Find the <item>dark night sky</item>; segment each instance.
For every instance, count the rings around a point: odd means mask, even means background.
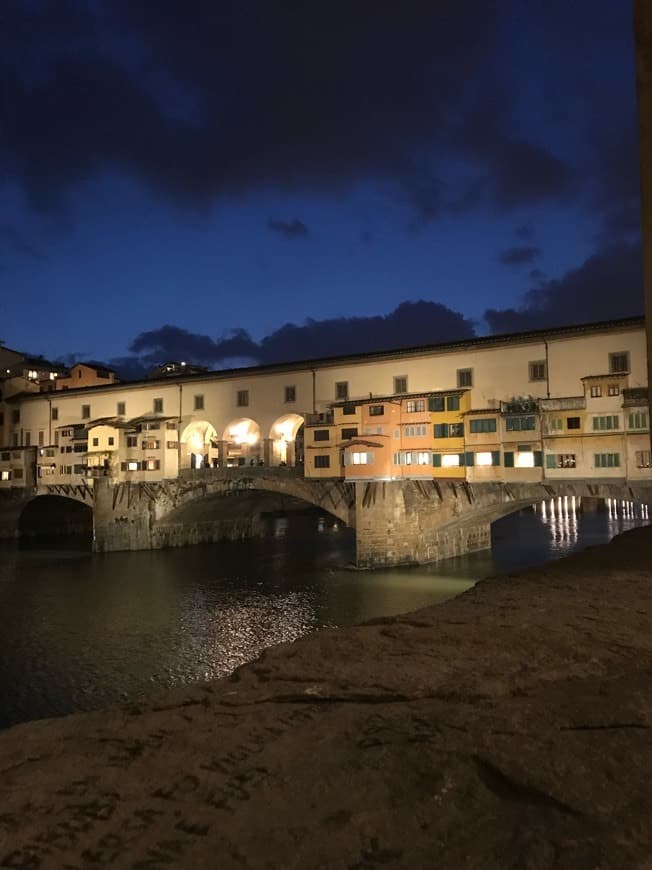
[[[0,123],[0,337],[7,345],[54,358],[73,357],[151,363],[175,357],[217,366],[253,358],[262,362],[428,342],[643,313],[638,159],[631,4],[625,0],[313,0],[5,0],[0,7],[0,66],[3,86]]]

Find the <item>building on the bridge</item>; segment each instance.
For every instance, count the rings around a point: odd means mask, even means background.
[[[151,481],[174,478],[183,470],[249,465],[304,465],[305,476],[349,480],[419,478],[477,481],[536,481],[547,477],[618,478],[650,477],[649,410],[646,399],[646,354],[643,318],[629,319],[504,336],[491,336],[434,346],[215,372],[170,373],[160,378],[120,384],[97,374],[84,373],[75,380],[96,379],[91,385],[38,392],[40,380],[27,377],[22,392],[3,391],[0,418],[0,455],[0,488],[24,486],[27,480],[38,479],[41,486],[78,484],[98,476],[120,481]],[[44,367],[49,383],[55,384],[54,370]]]
[[[93,386],[102,386],[118,382],[117,374],[114,370],[100,364],[88,362],[88,363],[79,362],[71,366],[67,373],[60,374],[56,379],[56,390],[62,390],[75,389]]]

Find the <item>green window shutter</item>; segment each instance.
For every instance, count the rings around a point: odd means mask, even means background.
[[[546,454],[546,467],[550,469],[556,468],[556,456],[553,454]]]
[[[474,453],[472,452],[466,452],[465,455],[465,464],[469,467],[474,466]]]
[[[466,463],[465,462],[465,453],[460,453],[459,455],[458,453],[459,459],[459,465],[460,467],[464,467]]]
[[[441,467],[442,463],[442,459],[441,454],[437,453],[433,453],[433,466],[436,467]]]
[[[504,467],[514,468],[514,451],[504,451]]]
[[[495,466],[499,466],[500,464],[500,451],[492,451],[491,456],[492,454],[492,465]]]
[[[615,452],[614,457],[614,466],[619,468],[620,464],[620,454]]]
[[[542,451],[534,451],[534,466],[537,467],[542,467],[543,463],[543,455]]]

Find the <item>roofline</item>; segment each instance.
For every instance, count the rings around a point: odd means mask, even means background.
[[[477,337],[451,342],[375,351],[331,357],[323,357],[262,365],[209,371],[192,375],[184,375],[155,378],[148,377],[138,380],[69,389],[65,393],[84,394],[99,391],[122,390],[126,388],[151,387],[157,384],[174,384],[199,383],[212,380],[227,380],[233,378],[321,368],[329,368],[353,362],[367,362],[433,353],[437,354],[479,347],[497,347],[519,341],[526,343],[541,341],[551,338],[571,337],[587,333],[595,333],[620,329],[645,328],[645,315],[522,332]],[[44,393],[30,393],[29,398],[42,397]],[[48,396],[55,396],[62,391],[49,391]]]

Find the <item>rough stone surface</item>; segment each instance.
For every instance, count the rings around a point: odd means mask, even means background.
[[[373,621],[355,628],[323,631],[271,650],[227,679],[178,691],[155,702],[17,726],[0,733],[0,866],[4,868],[198,867],[235,868],[449,868],[457,870],[652,868],[652,528],[627,533],[610,544],[524,574],[485,581],[455,600],[411,614]]]

